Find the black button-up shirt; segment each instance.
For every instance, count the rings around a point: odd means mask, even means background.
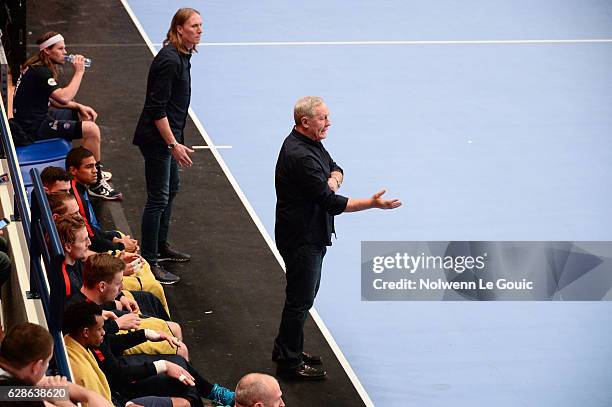
[[[148,76],[145,104],[137,125],[133,142],[136,146],[151,143],[165,143],[155,125],[154,121],[167,117],[173,134],[179,143],[184,143],[183,133],[189,108],[191,91],[190,62],[191,55],[179,52],[171,43],[161,49],[152,62]]]
[[[331,235],[334,231],[333,216],[344,212],[349,198],[335,194],[330,188],[327,181],[332,171],[342,172],[341,168],[335,163],[321,142],[315,142],[294,129],[285,140],[279,154],[276,166],[275,177],[276,197],[277,195],[275,234],[276,243],[279,250],[289,250],[307,244],[322,246],[331,246]]]

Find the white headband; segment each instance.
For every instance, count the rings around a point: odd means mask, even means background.
[[[39,45],[39,50],[42,50],[55,44],[61,41],[64,41],[64,37],[60,34],[58,34],[48,39]]]

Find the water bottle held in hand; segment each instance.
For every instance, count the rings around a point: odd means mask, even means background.
[[[75,56],[74,54],[70,54],[65,56],[65,61],[72,63],[74,62]],[[84,58],[84,64],[85,68],[87,68],[91,67],[92,61],[90,58]]]

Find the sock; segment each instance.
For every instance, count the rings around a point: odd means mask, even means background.
[[[235,400],[235,393],[232,391],[217,384],[214,384],[211,392],[206,398],[224,405],[233,405]]]

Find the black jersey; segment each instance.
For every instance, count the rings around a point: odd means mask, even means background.
[[[47,66],[42,65],[28,66],[25,72],[20,75],[16,85],[13,103],[13,113],[14,119],[18,124],[26,133],[31,134],[36,132],[47,115],[49,104],[49,98],[52,92],[61,87],[57,83],[51,71]]]

